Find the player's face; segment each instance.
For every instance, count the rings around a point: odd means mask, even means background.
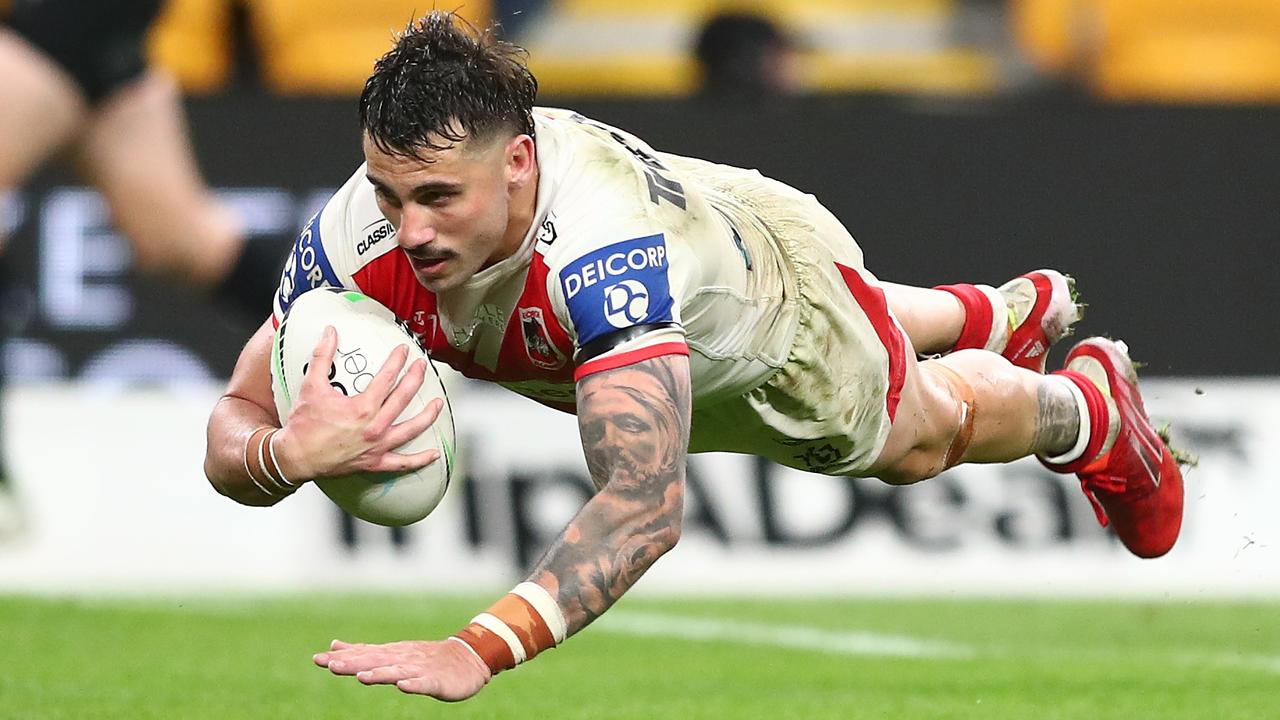
[[[433,293],[457,287],[480,270],[511,255],[520,245],[531,221],[532,203],[527,197],[533,176],[533,140],[524,134],[514,138],[500,137],[476,144],[470,138],[444,150],[407,157],[385,153],[366,136],[363,143],[369,180],[374,184],[379,209],[397,230],[397,242],[408,258],[419,281]]]

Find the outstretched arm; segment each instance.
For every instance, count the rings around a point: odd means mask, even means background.
[[[400,690],[448,700],[462,700],[478,692],[492,675],[530,658],[590,624],[616,602],[680,538],[691,409],[689,364],[685,355],[667,355],[586,376],[577,388],[579,424],[587,464],[598,493],[580,510],[523,583],[451,639],[441,642],[412,641],[379,645],[355,645],[336,641],[329,652],[318,654],[314,661],[338,674],[355,675],[366,684],[396,684]]]
[[[569,635],[581,629],[603,613],[636,582],[660,556],[675,546],[681,532],[686,458],[690,428],[690,385],[688,359],[682,355],[668,355],[584,377],[578,385],[578,414],[580,431],[588,468],[598,493],[586,504],[537,565],[529,580],[548,590],[564,613]]]

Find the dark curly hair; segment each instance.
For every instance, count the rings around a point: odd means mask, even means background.
[[[501,129],[533,136],[532,108],[537,91],[537,82],[526,66],[526,52],[520,47],[497,38],[494,26],[482,32],[450,12],[434,11],[409,25],[397,38],[394,47],[377,61],[360,97],[360,124],[381,151],[394,155],[416,157],[422,150],[435,151],[445,149],[467,137],[484,138]]]

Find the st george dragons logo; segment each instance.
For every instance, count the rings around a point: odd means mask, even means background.
[[[541,308],[520,308],[519,312],[525,349],[532,364],[542,369],[555,370],[565,366],[566,358],[551,340]]]

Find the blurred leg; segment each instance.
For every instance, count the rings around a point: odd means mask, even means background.
[[[0,101],[0,189],[16,187],[37,167],[70,141],[87,116],[88,106],[75,81],[63,69],[10,29],[0,27]]]
[[[17,186],[50,157],[68,144],[85,121],[88,110],[87,102],[75,81],[66,71],[17,33],[6,27],[0,27],[0,166],[0,191]],[[24,526],[23,516],[9,482],[9,474],[4,449],[0,446],[0,541],[19,534]],[[0,352],[8,335],[5,319],[0,317]],[[4,297],[8,288],[4,270],[0,267],[0,297]],[[3,358],[0,354],[0,393],[4,385]],[[4,230],[0,227],[0,251],[4,246]]]
[[[171,275],[205,288],[215,286],[231,271],[244,243],[241,228],[233,213],[220,202],[200,177],[187,133],[178,91],[170,77],[152,70],[137,81],[117,91],[96,108],[75,148],[75,160],[87,179],[101,191],[109,203],[115,222],[132,243],[136,263],[143,270]]]

